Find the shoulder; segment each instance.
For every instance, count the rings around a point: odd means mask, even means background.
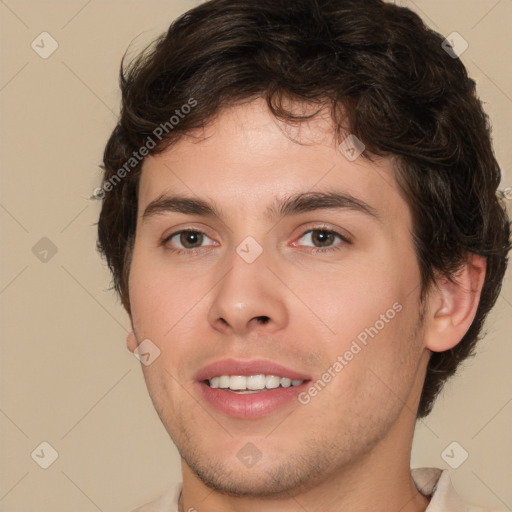
[[[458,495],[451,481],[449,471],[436,468],[419,468],[411,470],[411,474],[419,492],[430,498],[430,503],[425,512],[504,512],[498,510],[472,505],[464,502]]]
[[[178,501],[182,486],[182,484],[180,483],[175,485],[168,490],[163,494],[156,499],[132,511],[133,512],[178,512]]]

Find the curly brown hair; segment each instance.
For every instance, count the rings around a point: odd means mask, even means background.
[[[366,145],[365,157],[395,155],[397,163],[396,178],[413,215],[413,234],[422,281],[422,301],[439,274],[452,278],[471,252],[487,258],[487,271],[476,316],[465,336],[452,350],[431,354],[417,417],[427,416],[445,380],[454,374],[460,362],[474,353],[485,319],[499,296],[510,247],[510,223],[497,195],[501,171],[493,153],[489,121],[476,94],[474,85],[461,61],[442,47],[444,38],[424,25],[413,11],[378,0],[210,0],[179,17],[168,30],[129,65],[121,64],[122,109],[120,118],[106,146],[104,156],[103,202],[98,228],[98,247],[112,271],[114,287],[129,314],[128,276],[136,226],[138,184],[144,156],[167,150],[186,133],[205,126],[223,108],[263,96],[274,116],[292,124],[315,116],[298,117],[283,106],[288,99],[330,109],[337,137],[350,131]]]

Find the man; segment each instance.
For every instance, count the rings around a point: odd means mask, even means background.
[[[167,34],[122,72],[123,113],[105,149],[104,199],[99,225],[99,245],[113,273],[114,283],[134,327],[127,344],[141,359],[148,389],[158,414],[181,454],[183,483],[140,511],[417,511],[468,511],[453,491],[447,474],[433,468],[409,470],[411,445],[416,420],[428,414],[443,383],[472,352],[485,319],[500,293],[509,247],[509,221],[496,193],[501,174],[493,155],[487,119],[464,67],[437,34],[427,29],[412,11],[376,0],[212,0],[192,10],[172,24]]]

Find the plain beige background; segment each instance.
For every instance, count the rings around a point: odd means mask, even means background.
[[[99,168],[104,145],[115,124],[119,106],[118,73],[120,58],[130,43],[135,51],[164,30],[176,16],[199,3],[191,0],[92,0],[68,1],[0,0],[1,42],[0,104],[1,108],[1,178],[0,209],[2,252],[0,283],[1,330],[0,423],[1,435],[0,510],[7,512],[127,512],[180,480],[179,457],[152,407],[141,375],[140,364],[125,348],[127,317],[109,288],[110,276],[95,250],[96,224],[100,204],[89,197],[100,182]],[[450,455],[460,460],[463,448],[470,456],[456,469],[450,469],[456,489],[469,501],[512,509],[512,383],[510,377],[512,318],[512,289],[509,271],[504,290],[487,325],[488,335],[480,345],[477,357],[466,363],[463,371],[449,383],[430,417],[418,424],[411,464],[450,467],[440,454],[455,440],[458,444]],[[462,56],[493,121],[496,153],[504,171],[502,188],[512,187],[512,70],[512,0],[417,0],[400,2],[418,12],[432,27],[445,35],[458,31],[470,45]],[[46,30],[59,46],[46,60],[30,47],[33,40],[43,52],[40,34]],[[50,455],[50,449],[37,447],[47,441],[59,454],[48,470],[35,463]],[[51,48],[47,35],[45,49]]]

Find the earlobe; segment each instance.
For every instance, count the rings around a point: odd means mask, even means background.
[[[485,277],[486,269],[486,261],[484,257],[472,254],[451,280],[445,277],[440,278],[433,290],[429,302],[429,317],[426,323],[425,336],[425,344],[428,349],[435,352],[447,351],[457,345],[467,332],[476,314]]]
[[[133,353],[137,347],[138,345],[135,334],[134,333],[132,329],[128,334],[126,340],[127,347],[129,351]]]

